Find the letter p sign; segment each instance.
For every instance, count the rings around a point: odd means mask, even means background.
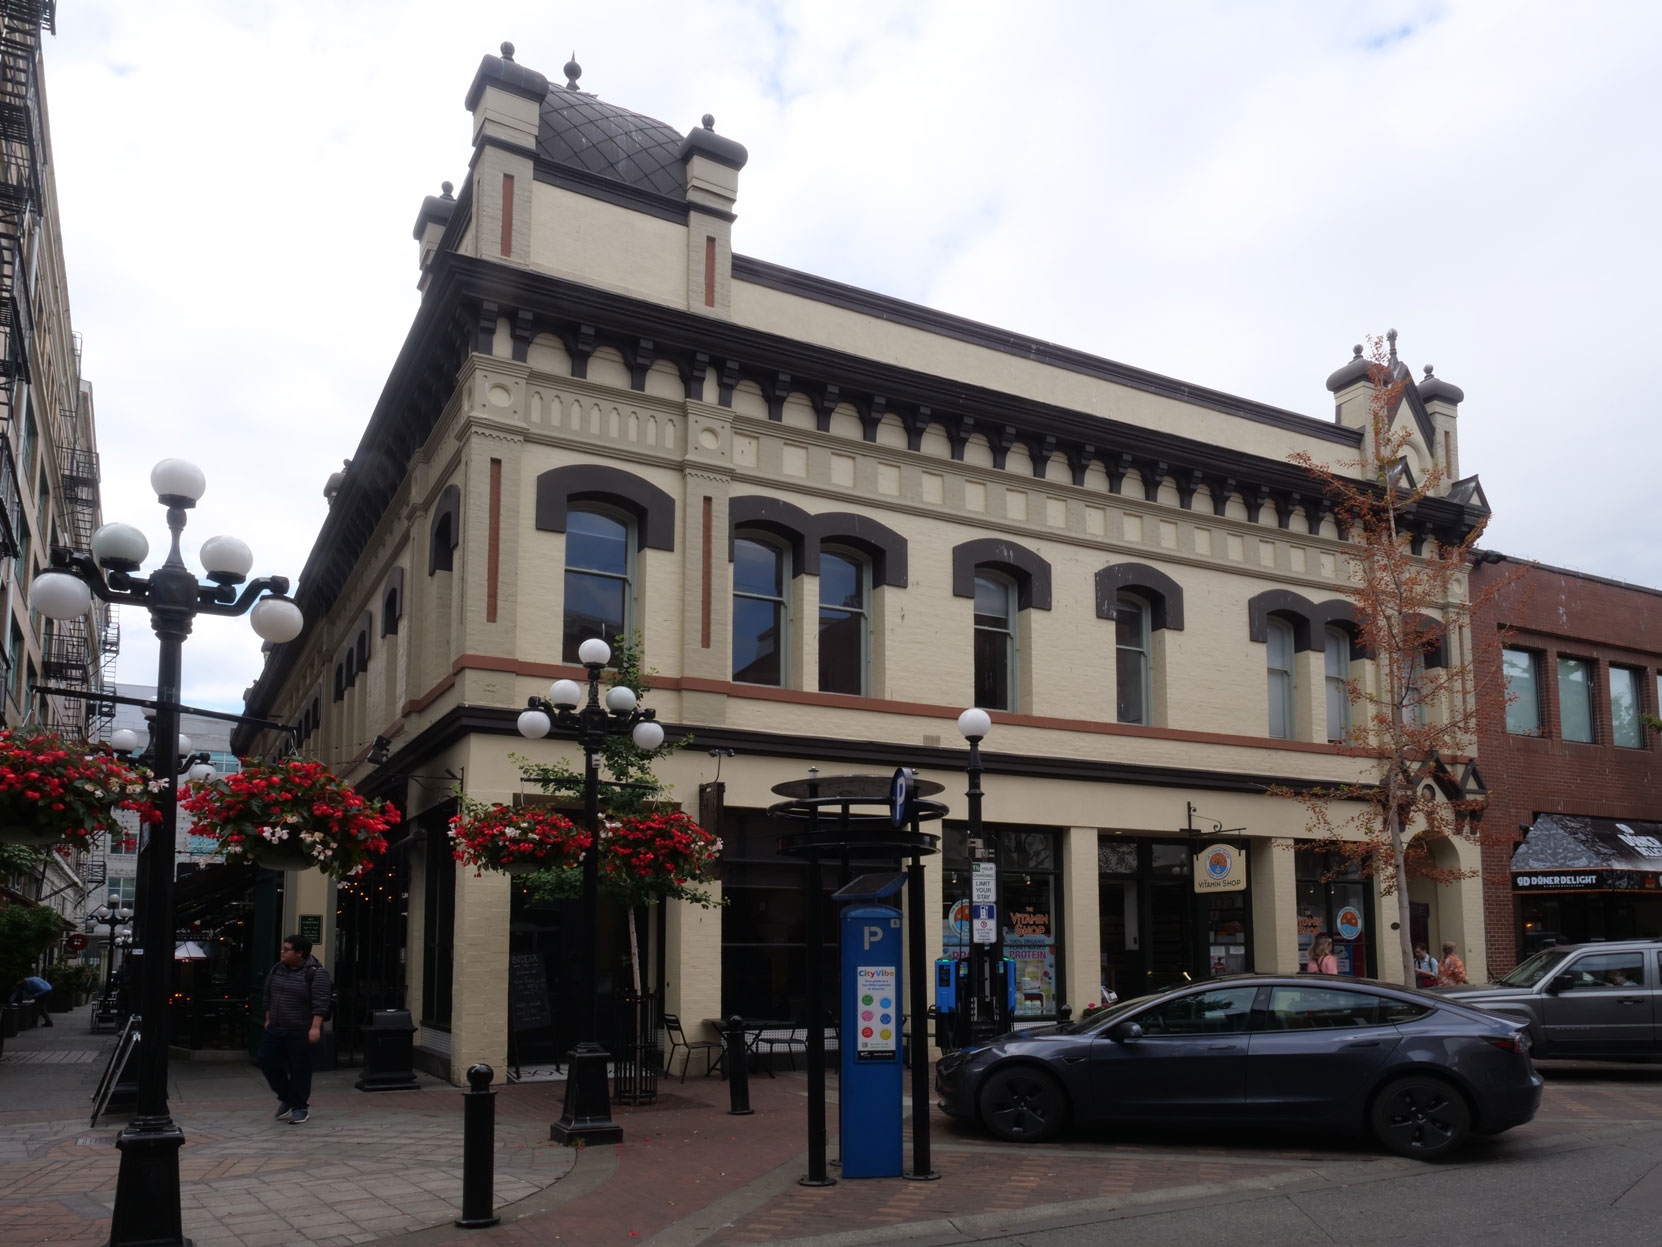
[[[863,928],[863,951],[869,951],[874,943],[881,943],[883,936],[882,927],[868,925]]]

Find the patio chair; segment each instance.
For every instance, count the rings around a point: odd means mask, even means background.
[[[693,1051],[701,1050],[706,1051],[706,1077],[712,1072],[719,1053],[723,1052],[723,1045],[717,1041],[687,1040],[678,1015],[665,1012],[662,1017],[662,1024],[670,1045],[665,1062],[666,1074],[671,1070],[674,1052],[678,1049],[687,1049],[687,1054],[683,1062],[683,1069],[680,1081],[684,1084]]]
[[[806,1026],[792,1026],[784,1030],[771,1033],[763,1032],[758,1035],[755,1050],[759,1052],[765,1049],[768,1056],[768,1072],[770,1077],[774,1077],[774,1053],[781,1048],[786,1051],[791,1063],[791,1069],[795,1072],[794,1052],[799,1051],[807,1052]]]

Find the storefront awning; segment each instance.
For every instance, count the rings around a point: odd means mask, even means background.
[[[1585,891],[1653,891],[1662,889],[1662,823],[1552,814],[1539,816],[1512,857],[1511,868],[1514,892]]]

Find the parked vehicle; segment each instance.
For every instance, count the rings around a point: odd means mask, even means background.
[[[1662,1055],[1662,940],[1650,939],[1553,946],[1540,950],[1495,983],[1442,989],[1436,994],[1527,1022],[1535,1058],[1629,1059]]]
[[[1004,1140],[1027,1142],[1050,1140],[1070,1121],[1086,1125],[1143,1122],[1204,1125],[1261,1122],[1335,1128],[1372,1137],[1393,1153],[1430,1160],[1448,1156],[1471,1134],[1497,1134],[1532,1119],[1541,1103],[1542,1081],[1530,1062],[1528,1025],[1436,994],[1368,980],[1319,975],[1238,975],[1119,1002],[1076,1022],[1014,1033],[945,1055],[937,1064],[939,1107],[950,1116],[979,1121]]]

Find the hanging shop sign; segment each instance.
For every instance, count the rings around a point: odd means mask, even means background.
[[[1242,891],[1247,887],[1245,849],[1217,842],[1202,849],[1196,855],[1192,875],[1194,892],[1199,893]]]

